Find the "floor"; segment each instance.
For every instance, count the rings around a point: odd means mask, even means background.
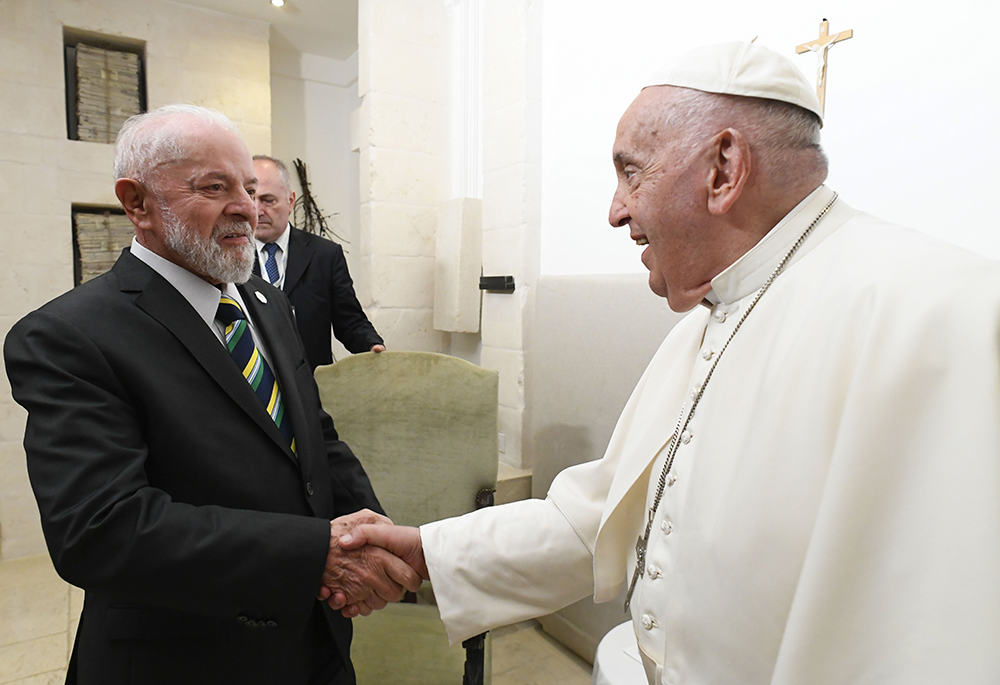
[[[46,556],[0,562],[0,685],[59,685],[65,677],[65,666],[81,606],[83,593],[59,579]],[[591,685],[591,666],[545,633],[534,620],[492,631],[492,685]]]
[[[492,631],[492,685],[590,685],[592,669],[590,664],[581,659],[542,630],[536,621],[530,621]]]

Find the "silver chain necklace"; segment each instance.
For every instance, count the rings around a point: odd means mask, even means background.
[[[628,589],[624,606],[625,613],[629,613],[631,600],[639,579],[644,576],[647,547],[655,516],[661,501],[669,474],[680,442],[678,438],[687,428],[721,358],[749,315],[766,292],[822,218],[828,213],[839,196],[835,193],[830,201],[800,236],[777,265],[747,308],[713,362],[704,381],[692,401],[690,410],[686,412],[683,405],[676,426],[668,443],[670,447],[664,466],[660,475],[652,507],[648,511],[648,518],[644,534],[636,541],[637,564]]]

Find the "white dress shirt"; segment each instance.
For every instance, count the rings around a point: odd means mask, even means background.
[[[245,315],[256,345],[273,369],[273,364],[262,338],[257,331],[251,315],[235,285],[231,283],[225,284],[224,291],[207,282],[199,276],[147,249],[133,237],[130,250],[133,255],[154,270],[174,287],[194,309],[201,319],[209,326],[221,343],[225,345],[224,327],[216,318],[221,296],[225,294],[238,302]]]

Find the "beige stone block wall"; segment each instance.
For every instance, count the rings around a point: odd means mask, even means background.
[[[484,0],[483,79],[483,190],[482,207],[484,276],[514,275],[516,289],[513,294],[484,293],[482,303],[482,365],[499,371],[500,402],[499,427],[505,447],[500,460],[513,467],[523,469],[532,467],[530,443],[531,397],[530,348],[536,284],[539,276],[541,152],[537,139],[541,128],[540,40],[540,4],[529,0]]]
[[[359,290],[359,299],[390,349],[447,352],[449,343],[448,335],[433,329],[435,239],[439,204],[448,197],[446,171],[449,82],[448,55],[448,19],[442,0],[360,0],[359,9],[358,91],[362,101],[356,120],[356,139],[360,153],[360,236],[357,280],[368,286]]]
[[[5,258],[0,269],[0,336],[5,337],[11,326],[26,313],[73,287],[71,206],[75,203],[117,206],[112,177],[113,146],[67,140],[63,62],[63,26],[146,42],[147,91],[150,108],[181,101],[220,109],[237,122],[255,150],[270,151],[269,30],[267,24],[159,0],[5,0],[0,3],[0,186],[0,240]],[[28,481],[22,444],[26,413],[14,403],[5,372],[0,375],[0,683],[38,684],[62,682],[83,593],[58,579],[48,560],[34,501]]]

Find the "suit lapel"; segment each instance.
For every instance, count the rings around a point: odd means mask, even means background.
[[[289,238],[285,277],[282,289],[286,294],[292,291],[303,275],[313,255],[313,251],[308,249],[308,244],[313,237],[289,225]]]
[[[136,305],[170,331],[184,346],[204,369],[245,412],[292,457],[282,435],[218,339],[181,294],[167,281],[140,260],[126,251],[113,267],[123,292],[138,293],[134,300]]]

